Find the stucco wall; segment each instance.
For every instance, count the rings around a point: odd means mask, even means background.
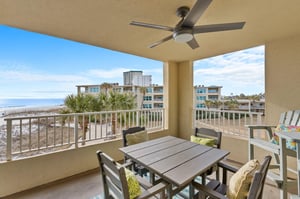
[[[90,146],[86,146],[76,149],[68,150],[45,155],[12,161],[0,164],[0,198],[9,195],[58,180],[93,169],[98,168],[99,166],[96,155],[96,150],[101,150],[111,156],[116,160],[122,160],[124,156],[118,149],[123,146],[122,140],[118,139],[119,140],[109,141],[99,144]],[[168,131],[167,130],[148,134],[151,139],[167,135]]]
[[[178,105],[179,107],[178,100],[178,66],[176,62],[164,62],[164,74],[163,78],[164,82],[164,105],[166,117],[165,120],[165,127],[170,130],[170,135],[177,136],[178,132]]]
[[[300,109],[300,35],[291,37],[274,41],[268,42],[265,47],[266,52],[265,55],[265,79],[266,101],[266,119],[268,123],[273,124],[277,124],[279,117],[280,113],[284,112],[288,110]]]

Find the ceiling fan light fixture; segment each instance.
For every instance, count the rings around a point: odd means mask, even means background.
[[[183,30],[181,31],[175,32],[173,35],[174,40],[177,42],[181,43],[185,43],[191,41],[193,39],[193,35],[191,30]]]

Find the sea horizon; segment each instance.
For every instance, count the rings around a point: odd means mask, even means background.
[[[53,106],[59,106],[64,104],[64,98],[1,98],[0,101],[0,109],[18,108],[31,107]]]

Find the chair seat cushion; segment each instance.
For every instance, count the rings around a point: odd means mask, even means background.
[[[193,135],[191,137],[191,142],[194,142],[195,143],[204,145],[213,147],[215,143],[215,139],[211,138],[198,137]]]
[[[279,138],[277,134],[277,132],[299,132],[300,134],[300,126],[294,126],[290,125],[278,124],[276,128],[272,138],[271,141],[273,143],[279,145]],[[286,146],[287,148],[292,150],[296,150],[296,142],[291,140],[286,140]]]
[[[130,197],[130,199],[136,198],[137,196],[141,195],[142,192],[141,189],[139,182],[133,172],[125,168],[126,179],[127,181],[128,186],[128,190]]]
[[[260,165],[259,161],[257,160],[251,160],[248,162],[239,169],[231,178],[228,187],[227,193],[227,197],[231,199],[238,199],[247,198],[248,193],[255,171],[259,169]]]
[[[127,144],[130,145],[131,145],[143,142],[148,140],[148,134],[146,130],[143,131],[142,131],[135,133],[130,134],[126,134]]]

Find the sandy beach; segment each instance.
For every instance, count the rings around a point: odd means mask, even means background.
[[[6,117],[23,116],[37,115],[46,114],[50,112],[55,112],[65,107],[64,105],[60,105],[58,106],[50,106],[32,107],[14,107],[4,108],[0,108],[0,127],[6,124],[4,120]]]
[[[1,112],[0,119],[0,161],[1,161],[5,160],[6,142],[7,130],[5,118],[14,117],[30,116],[45,115],[54,114],[58,113],[60,109],[64,108],[64,106],[43,106],[39,107],[19,107],[0,109],[0,114]],[[14,121],[13,124],[13,138],[14,140],[13,151],[15,151],[19,150],[19,124],[17,120],[15,125]],[[33,144],[38,142],[37,141],[36,134],[34,133],[37,129],[38,125],[34,124],[30,127],[32,132],[30,138]],[[29,128],[28,130],[25,124],[23,127],[23,132],[22,132],[24,137],[22,139],[24,147],[28,147],[25,145],[29,143],[28,142],[29,137],[25,134],[29,133]],[[45,141],[46,136],[42,133],[41,133],[40,142],[41,145],[46,144],[46,139]],[[49,132],[48,138],[51,139],[53,136],[53,130],[52,128]],[[41,129],[41,132],[42,132],[45,131]],[[65,140],[69,138],[64,138]],[[48,143],[51,144],[51,141]],[[35,152],[38,153],[40,152]]]

